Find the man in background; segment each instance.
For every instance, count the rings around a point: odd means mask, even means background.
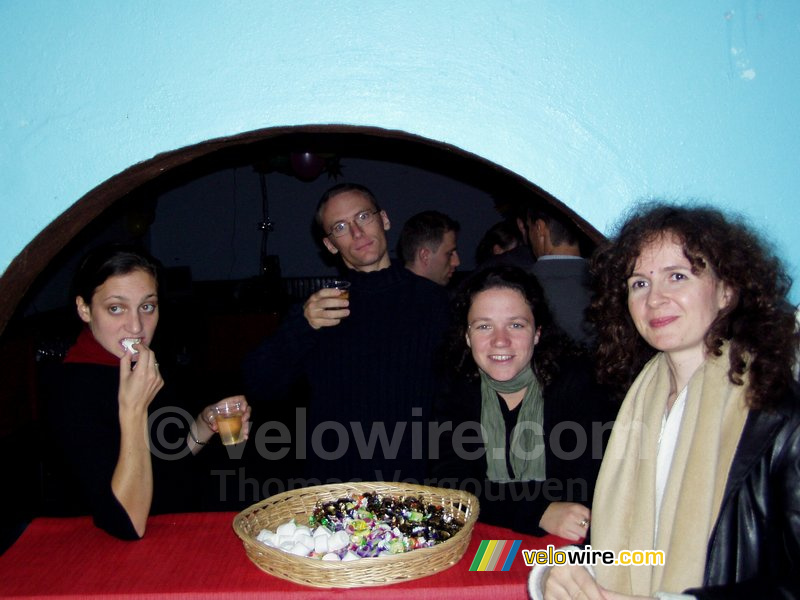
[[[589,306],[592,296],[591,279],[588,261],[581,256],[578,234],[576,227],[562,215],[548,209],[530,207],[527,212],[525,227],[531,250],[536,259],[530,271],[538,278],[542,287],[554,320],[568,336],[580,344],[589,345],[593,344],[593,333],[586,319],[586,310]]]
[[[407,269],[442,286],[448,284],[460,262],[457,250],[457,235],[460,228],[459,223],[443,213],[431,210],[419,213],[411,217],[404,225],[400,235],[397,247],[398,256]]]

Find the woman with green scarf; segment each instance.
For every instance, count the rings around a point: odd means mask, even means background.
[[[440,432],[437,458],[433,461],[433,477],[441,487],[458,487],[474,493],[480,498],[480,520],[532,535],[554,534],[573,541],[584,538],[591,519],[590,504],[603,449],[603,434],[609,430],[612,417],[605,394],[593,383],[591,367],[553,323],[542,291],[534,277],[515,267],[497,267],[478,272],[463,284],[454,303],[454,322],[449,352],[453,372],[446,390],[435,406],[435,420]]]

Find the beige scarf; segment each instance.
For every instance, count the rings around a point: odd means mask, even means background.
[[[661,506],[656,539],[655,533],[655,481],[656,459],[663,416],[670,391],[670,374],[666,356],[658,354],[644,367],[628,393],[617,417],[599,475],[594,496],[592,519],[592,547],[598,550],[664,550],[664,566],[598,566],[597,579],[602,586],[617,592],[636,595],[654,596],[657,591],[679,593],[690,587],[702,585],[708,540],[718,514],[730,467],[748,412],[744,397],[747,384],[738,387],[728,380],[729,361],[728,348],[725,344],[722,356],[708,358],[690,378],[684,412]]]

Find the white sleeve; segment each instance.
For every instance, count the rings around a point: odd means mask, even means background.
[[[537,565],[532,568],[528,583],[529,597],[533,600],[544,600],[543,592],[541,583],[544,575],[551,567],[546,565]],[[685,594],[676,594],[664,592],[658,592],[655,597],[659,600],[697,600],[696,596]],[[586,566],[587,570],[594,576],[593,568]]]
[[[528,581],[528,586],[529,596],[531,600],[544,600],[542,585],[542,581],[545,575],[553,565],[547,565],[535,564],[532,568]],[[665,592],[657,592],[655,597],[659,600],[697,600],[696,596],[685,594],[677,594]],[[596,577],[594,569],[588,565],[583,565],[586,570],[595,578]],[[558,549],[565,550],[579,550],[578,546],[570,545]]]
[[[542,585],[542,579],[549,570],[552,565],[541,565],[537,564],[532,567],[528,582],[528,589],[531,600],[544,600]],[[570,545],[558,549],[563,550],[581,550],[578,546]],[[584,565],[584,568],[595,578],[594,569],[590,566]]]
[[[529,596],[531,600],[543,600],[542,579],[545,573],[549,570],[550,566],[538,565],[534,565],[529,576],[528,585]]]

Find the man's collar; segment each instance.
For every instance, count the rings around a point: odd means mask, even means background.
[[[574,259],[583,260],[583,257],[579,256],[569,255],[545,255],[537,258],[537,260],[541,261],[546,260],[555,260]]]

